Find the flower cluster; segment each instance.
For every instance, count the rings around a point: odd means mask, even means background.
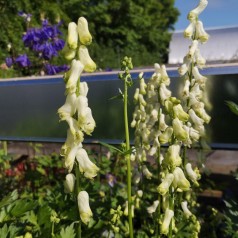
[[[63,145],[61,153],[64,158],[64,164],[69,173],[66,177],[65,186],[65,190],[68,192],[74,192],[77,194],[79,211],[82,222],[87,224],[92,216],[92,212],[89,206],[89,197],[87,191],[79,191],[78,186],[74,186],[79,178],[76,171],[76,177],[72,172],[73,168],[83,174],[87,179],[92,179],[96,176],[99,169],[89,158],[85,149],[83,149],[82,143],[84,139],[84,133],[90,135],[93,131],[96,125],[92,115],[91,109],[89,108],[87,96],[88,92],[88,86],[86,82],[80,82],[80,77],[83,70],[92,72],[91,71],[96,69],[96,65],[89,56],[88,51],[85,44],[89,42],[84,39],[91,39],[91,35],[88,30],[88,25],[85,18],[81,17],[78,21],[79,22],[78,26],[73,22],[69,23],[69,28],[67,40],[67,45],[68,51],[78,51],[77,58],[72,58],[71,66],[68,72],[65,73],[64,78],[66,85],[66,93],[67,95],[65,104],[58,109],[60,119],[65,121],[68,123],[69,127],[67,134],[67,138],[64,145]],[[80,53],[82,50],[88,53],[84,54]],[[69,53],[65,52],[66,56]],[[73,24],[74,28],[71,27]]]
[[[189,26],[185,31],[184,35],[192,40],[192,44],[189,48],[189,52],[184,59],[183,65],[179,69],[179,74],[185,78],[185,84],[183,90],[183,95],[184,102],[172,96],[172,92],[168,88],[170,81],[164,65],[155,64],[155,72],[146,84],[142,73],[139,75],[140,87],[135,90],[134,99],[136,105],[131,126],[135,128],[135,152],[130,159],[136,159],[141,166],[142,173],[149,179],[153,176],[144,164],[149,156],[153,156],[158,160],[159,176],[159,183],[157,190],[159,197],[147,210],[151,215],[157,211],[160,225],[160,233],[166,235],[172,231],[176,232],[176,226],[175,222],[177,214],[175,208],[179,208],[184,214],[184,219],[191,219],[191,231],[194,237],[197,237],[200,227],[199,223],[188,207],[189,197],[187,200],[175,199],[181,197],[181,193],[185,194],[192,191],[192,186],[198,186],[198,181],[200,177],[198,169],[193,170],[192,165],[188,163],[184,152],[186,147],[190,147],[200,139],[204,134],[204,123],[210,122],[210,117],[205,110],[205,105],[202,101],[206,78],[199,73],[199,69],[205,66],[205,60],[201,55],[198,47],[200,43],[205,43],[208,39],[208,35],[203,28],[202,24],[198,19],[198,15],[203,11],[207,4],[207,0],[201,0],[198,6],[188,14],[188,18],[191,22]],[[166,152],[162,154],[161,149],[161,145],[168,145]],[[191,208],[195,204],[190,204]],[[175,203],[179,201],[179,205]]]
[[[48,20],[42,20],[42,26],[39,28],[28,28],[26,32],[23,35],[22,39],[24,46],[28,48],[31,51],[37,56],[38,60],[42,62],[42,65],[38,67],[40,67],[41,74],[47,73],[45,74],[52,75],[69,70],[67,65],[59,66],[49,64],[49,61],[54,57],[58,56],[58,52],[62,50],[65,44],[64,40],[60,39],[61,32],[58,28],[61,26],[61,22],[54,25],[49,24]],[[18,56],[12,54],[12,56],[6,58],[6,63],[8,67],[15,66],[19,66],[17,67],[24,68],[35,67],[34,62],[31,62],[27,54],[23,54]],[[28,24],[31,20],[31,14],[27,14],[23,12],[20,12],[19,15],[24,18]],[[11,52],[11,46],[10,49]]]

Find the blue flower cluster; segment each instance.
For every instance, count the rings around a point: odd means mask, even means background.
[[[42,60],[44,71],[47,74],[52,75],[64,71],[68,70],[69,67],[65,65],[61,66],[50,65],[49,62],[53,57],[58,56],[58,51],[62,50],[65,44],[64,40],[60,39],[59,36],[63,34],[61,32],[59,29],[61,22],[51,26],[47,20],[43,20],[41,28],[29,28],[22,38],[25,47],[26,47],[35,53],[38,58]],[[5,61],[8,67],[10,67],[13,65],[21,67],[29,67],[32,65],[27,55],[23,54],[16,57],[7,57]],[[19,16],[23,17],[27,21],[31,16],[30,14],[26,14],[22,12],[19,12]]]

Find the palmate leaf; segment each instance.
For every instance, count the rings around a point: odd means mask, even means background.
[[[228,106],[231,111],[235,114],[238,115],[238,105],[235,103],[231,101],[225,101],[227,106]]]
[[[17,200],[18,196],[18,194],[17,190],[15,190],[9,194],[0,201],[0,208],[1,208],[9,204],[10,204],[16,200]]]
[[[28,199],[21,199],[16,202],[14,207],[12,208],[10,212],[12,216],[18,217],[21,216],[28,211],[33,210],[36,206],[36,202],[27,200]]]
[[[70,224],[72,225],[66,227],[65,230],[63,227],[61,230],[60,234],[60,238],[75,238],[74,225],[74,223]]]

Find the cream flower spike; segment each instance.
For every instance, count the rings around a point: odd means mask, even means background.
[[[78,162],[79,166],[80,172],[84,173],[84,176],[87,178],[92,179],[96,176],[99,169],[89,158],[87,152],[83,148],[79,148],[76,154],[76,158]]]
[[[189,12],[188,17],[187,15],[188,20],[192,21],[196,20],[199,14],[205,9],[208,4],[208,1],[206,0],[200,0],[200,1],[197,7],[191,11]]]
[[[84,66],[85,73],[86,72],[94,72],[96,69],[96,65],[95,63],[91,58],[88,51],[87,47],[83,45],[81,45],[78,52],[79,58],[81,62]]]
[[[65,191],[65,192],[70,193],[72,193],[74,190],[75,182],[76,178],[74,174],[70,173],[66,175],[66,179],[64,183]]]
[[[169,190],[169,188],[172,183],[174,179],[174,175],[170,173],[169,175],[168,173],[160,185],[158,186],[157,190],[163,197]]]
[[[80,43],[84,45],[88,45],[91,44],[92,40],[92,37],[89,31],[88,27],[88,23],[86,19],[87,18],[81,17],[78,20],[78,31]]]
[[[81,219],[84,224],[88,224],[90,220],[93,215],[93,214],[89,205],[89,196],[87,192],[85,191],[80,191],[77,197],[78,203],[78,205],[80,216]]]
[[[163,234],[167,235],[169,231],[169,229],[170,223],[174,215],[174,211],[167,208],[165,212],[164,218],[162,223],[160,229],[161,234]]]
[[[67,43],[70,49],[76,49],[78,45],[78,34],[77,27],[76,23],[72,22],[70,22],[68,26],[68,30]]]

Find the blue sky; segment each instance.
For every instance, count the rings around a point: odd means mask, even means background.
[[[208,0],[208,6],[200,16],[199,18],[202,20],[205,28],[219,27],[232,26],[238,26],[238,0]],[[175,6],[179,9],[180,13],[180,15],[178,21],[175,25],[175,30],[184,30],[188,24],[188,21],[186,17],[189,11],[196,7],[199,2],[199,0],[176,0],[175,2]]]

